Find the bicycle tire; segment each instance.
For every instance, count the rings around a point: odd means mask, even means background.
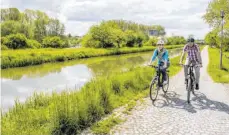
[[[169,75],[166,73],[167,80],[167,84],[166,85],[162,85],[162,89],[165,95],[167,93],[169,86]],[[165,88],[165,86],[166,86],[166,87]]]
[[[188,79],[188,85],[187,89],[188,87],[187,92],[187,102],[190,103],[190,99],[191,89],[192,85],[191,87],[192,84],[191,79]]]
[[[158,95],[158,92],[159,90],[157,86],[155,88],[155,85],[157,85],[157,80],[152,80],[150,86],[150,97],[153,102],[155,101]],[[155,93],[154,94],[154,92],[155,92]]]

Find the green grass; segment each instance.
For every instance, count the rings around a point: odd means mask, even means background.
[[[92,125],[91,129],[92,133],[97,134],[101,134],[99,135],[104,134],[109,134],[111,129],[112,128],[116,125],[121,123],[125,121],[117,116],[112,116],[114,115],[110,116],[106,119],[95,123],[95,124]]]
[[[150,51],[154,50],[156,48],[153,46],[146,46],[139,48],[135,47],[131,48],[124,48],[116,49],[118,48],[106,49],[100,49],[86,48],[66,49],[36,49],[16,50],[3,50],[2,53],[1,57],[2,61],[1,65],[1,69],[16,67],[20,67],[32,65],[36,65],[49,62],[54,62],[71,60],[76,59],[86,58],[95,57],[101,56],[116,55],[139,52]],[[170,46],[166,46],[167,49],[179,48],[183,46],[184,45],[174,45]]]
[[[95,79],[88,83],[78,91],[64,91],[59,94],[55,93],[55,92],[49,95],[44,93],[36,94],[28,99],[23,103],[16,102],[15,106],[6,113],[2,115],[2,135],[35,135],[58,134],[74,134],[79,133],[86,128],[91,127],[94,123],[99,121],[106,115],[111,113],[114,109],[129,103],[133,100],[136,100],[147,95],[148,95],[149,90],[148,90],[150,82],[154,73],[154,69],[147,67],[141,68],[134,68],[127,72],[120,74],[115,74],[105,77],[99,77]],[[179,61],[179,56],[171,59],[170,76],[174,75],[180,71],[181,67],[177,64]]]
[[[219,63],[220,53],[219,49],[214,48],[210,48],[210,46],[208,50],[209,52],[209,57],[208,72],[211,77],[215,82],[222,83],[229,83],[229,58],[225,57],[228,56],[229,56],[229,52],[223,52],[224,56],[223,54],[223,68],[221,71],[219,68]]]

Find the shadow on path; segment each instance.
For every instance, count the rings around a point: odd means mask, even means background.
[[[228,114],[229,114],[229,105],[225,104],[225,103],[212,100],[208,99],[205,94],[202,93],[198,91],[194,92],[196,93],[194,97],[192,99],[190,104],[187,103],[187,100],[179,99],[180,95],[173,91],[169,91],[166,95],[161,94],[161,97],[163,97],[163,99],[159,99],[154,102],[153,105],[156,107],[161,108],[165,107],[169,107],[173,108],[186,110],[188,112],[192,113],[196,113],[198,109],[199,110],[212,110],[217,111],[224,112]]]

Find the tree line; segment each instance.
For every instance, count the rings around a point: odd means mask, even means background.
[[[95,25],[91,27],[87,34],[83,37],[81,42],[82,46],[87,47],[103,48],[116,47],[118,48],[123,47],[135,47],[133,46],[141,47],[144,45],[153,46],[151,45],[156,45],[158,39],[159,38],[154,36],[152,37],[149,36],[148,32],[153,29],[158,31],[158,36],[164,36],[166,33],[164,27],[159,25],[150,25],[152,26],[140,24],[134,22],[122,20],[110,20],[108,21],[104,21],[98,25]],[[167,43],[168,45],[177,44],[184,44],[186,41],[184,37],[180,36],[174,36],[168,38]]]
[[[87,33],[81,38],[76,37],[72,37],[71,34],[65,35],[65,26],[58,19],[50,17],[44,12],[37,10],[33,10],[27,9],[21,12],[16,8],[7,8],[5,9],[1,9],[1,49],[4,50],[9,49],[40,48],[64,48],[80,44],[84,47],[102,48],[117,47],[117,48],[124,47],[132,47],[136,46],[140,47],[144,45],[156,45],[158,38],[156,37],[150,37],[148,33],[150,29],[151,30],[158,30],[158,36],[163,36],[166,34],[164,26],[158,25],[146,25],[124,20],[113,20],[103,21],[98,25],[93,25]],[[184,37],[180,36],[175,36],[167,38],[167,45],[179,44],[183,44],[186,42]]]
[[[69,46],[69,38],[65,35],[64,34],[65,30],[65,26],[58,19],[50,17],[45,13],[41,11],[37,10],[33,10],[27,9],[23,12],[21,12],[16,8],[7,8],[5,9],[1,9],[1,38],[2,48],[4,49],[9,48],[13,49],[24,48],[34,48],[49,47],[51,46],[57,48],[61,48]],[[70,39],[75,39],[71,37]]]

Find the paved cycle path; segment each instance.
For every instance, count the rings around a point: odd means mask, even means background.
[[[184,75],[183,70],[174,77],[170,79],[170,87],[168,92],[166,96],[163,96],[163,92],[161,90],[157,101],[153,105],[149,97],[145,99],[146,103],[143,110],[141,105],[136,107],[127,118],[125,122],[117,126],[112,130],[112,134],[121,135],[126,135],[124,134],[133,135],[229,135],[229,86],[216,83],[212,81],[207,72],[208,58],[208,52],[206,46],[201,53],[203,62],[203,68],[201,68],[200,86],[200,90],[195,92],[197,96],[191,95],[191,104],[189,105],[186,100],[187,92],[185,89],[184,80]]]

